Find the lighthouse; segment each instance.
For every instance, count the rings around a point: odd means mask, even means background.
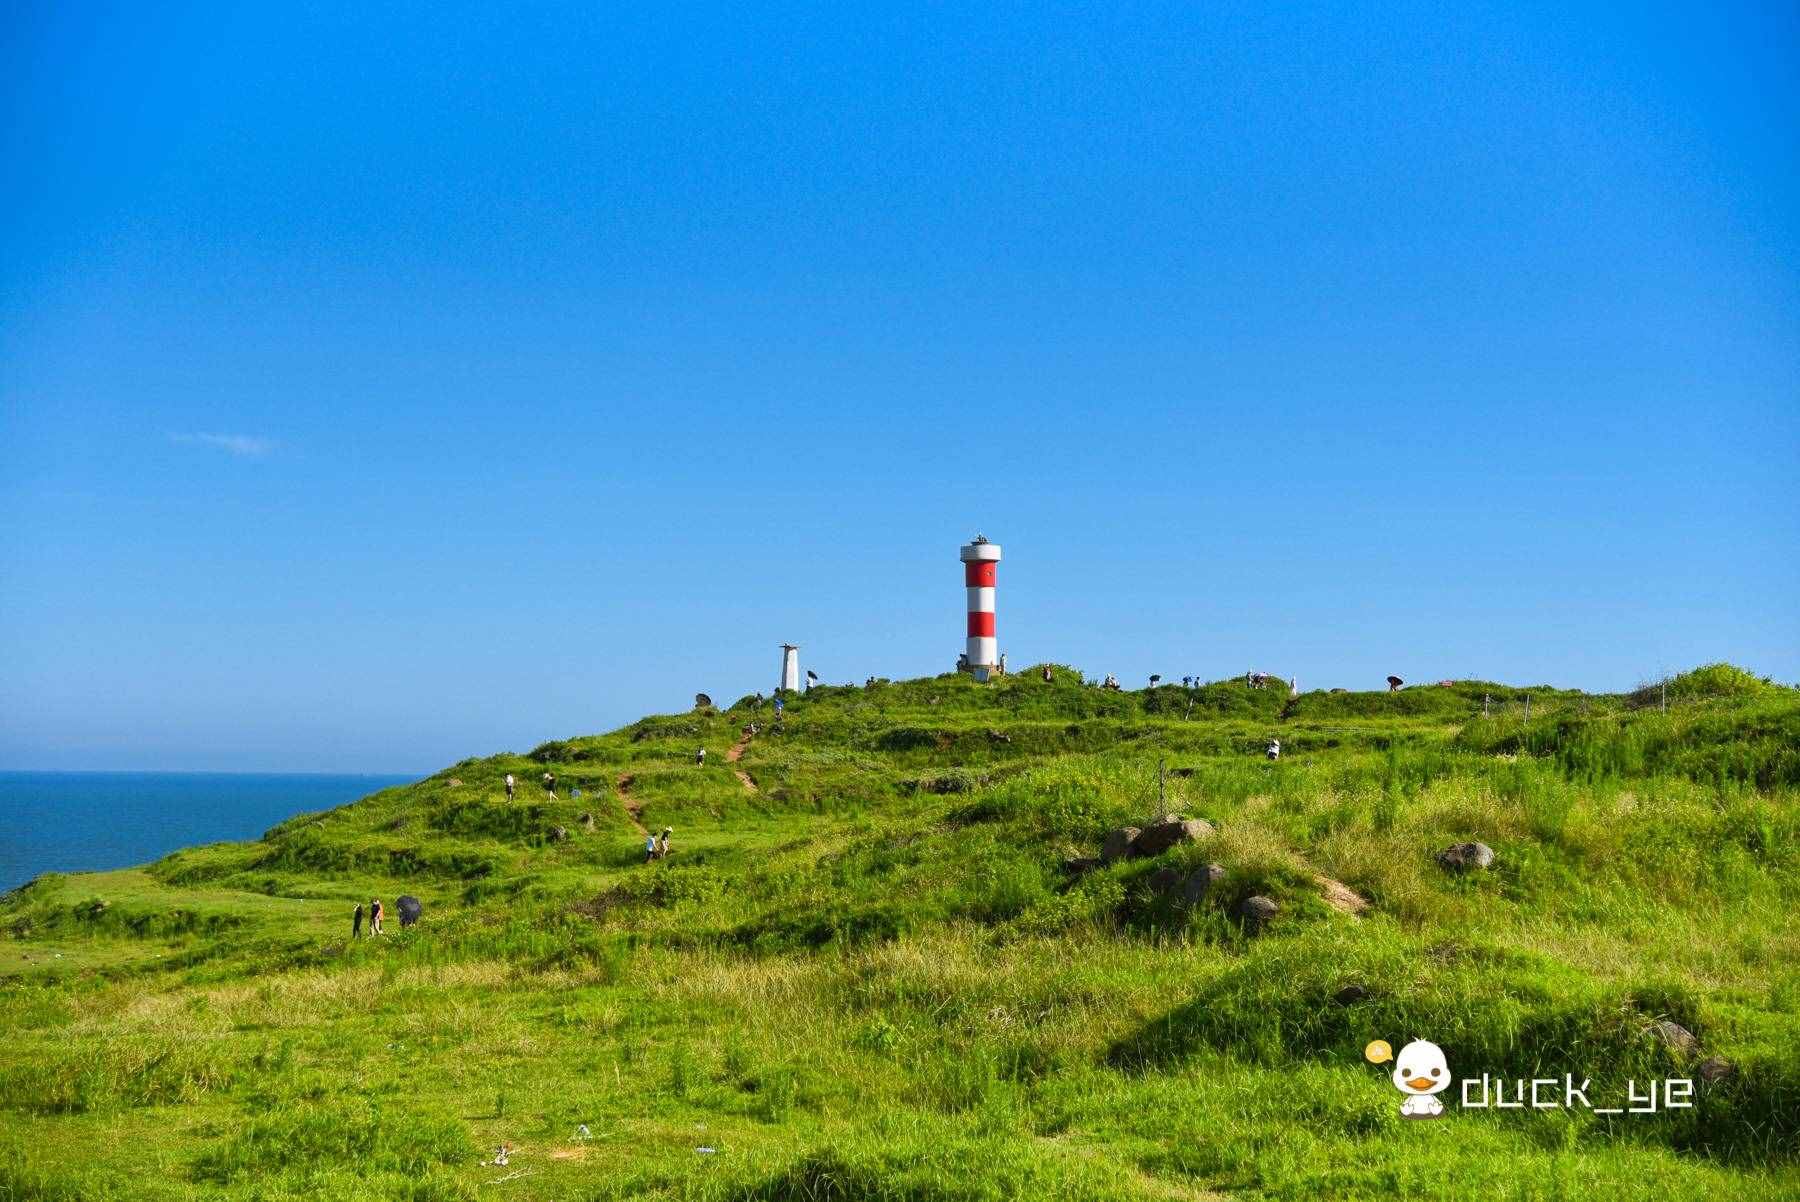
[[[777,692],[799,692],[798,645],[784,643],[779,646],[783,652],[781,674]]]
[[[1002,556],[1001,547],[978,534],[972,542],[961,547],[959,557],[964,567],[967,602],[967,647],[962,667],[971,673],[977,681],[987,682],[997,670],[999,662],[996,633],[995,600],[997,565]]]

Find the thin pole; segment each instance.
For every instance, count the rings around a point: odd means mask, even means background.
[[[1158,773],[1159,803],[1159,818],[1167,815],[1166,800],[1166,779],[1165,768],[1166,760],[1159,758]]]
[[[1530,719],[1530,698],[1528,693],[1524,699],[1524,720],[1528,723]]]
[[[1661,683],[1660,690],[1660,712],[1666,715],[1666,681]]]

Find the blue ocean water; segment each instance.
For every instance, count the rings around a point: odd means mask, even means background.
[[[82,772],[0,772],[0,891],[12,889],[43,872],[109,869],[144,863],[191,844],[252,839],[293,814],[331,808],[417,777],[392,775]]]

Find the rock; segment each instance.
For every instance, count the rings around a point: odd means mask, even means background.
[[[1675,1053],[1685,1056],[1698,1050],[1698,1042],[1695,1036],[1685,1028],[1671,1020],[1661,1020],[1650,1027],[1648,1033]]]
[[[1335,1004],[1342,1006],[1348,1006],[1364,1000],[1368,997],[1368,989],[1361,985],[1351,984],[1343,987],[1334,994],[1332,999]]]
[[[1084,873],[1100,866],[1103,861],[1097,857],[1069,857],[1064,859],[1062,867],[1065,872],[1075,875]]]
[[[1495,854],[1489,846],[1480,842],[1466,842],[1451,845],[1437,853],[1436,860],[1441,867],[1453,872],[1464,872],[1491,867],[1495,860]]]
[[[1110,863],[1123,858],[1129,854],[1135,840],[1140,833],[1139,828],[1126,826],[1115,829],[1107,835],[1102,848],[1100,858],[1103,863]]]
[[[594,817],[591,813],[585,812],[579,816],[578,821],[584,828],[590,831],[594,830],[596,826],[596,821]]]
[[[448,781],[448,785],[451,787],[461,787],[464,783],[458,778],[451,777]]]
[[[1253,933],[1258,931],[1279,912],[1280,907],[1274,900],[1260,895],[1253,895],[1244,899],[1238,906],[1236,910],[1237,915]]]
[[[988,728],[985,733],[991,742],[1010,744],[1012,740],[1010,736],[996,729]]]
[[[1715,1055],[1701,1062],[1694,1071],[1701,1083],[1709,1085],[1714,1084],[1735,1074],[1737,1067],[1724,1058]]]
[[[1158,855],[1181,843],[1198,842],[1213,835],[1214,827],[1203,819],[1184,819],[1176,815],[1170,815],[1142,830],[1132,842],[1130,852],[1134,857],[1146,857]]]
[[[561,842],[566,841],[571,837],[569,831],[565,828],[559,825],[551,828],[548,834],[548,836],[552,842]]]
[[[1203,865],[1188,876],[1182,887],[1182,897],[1185,904],[1193,906],[1202,902],[1214,884],[1223,879],[1225,872],[1224,868],[1216,863],[1208,863]]]
[[[1174,891],[1181,886],[1181,873],[1171,866],[1164,866],[1151,873],[1147,879],[1148,888],[1155,894],[1166,894]]]
[[[1343,913],[1359,914],[1368,908],[1368,901],[1340,881],[1324,876],[1319,876],[1314,878],[1321,890],[1322,897],[1327,905]]]

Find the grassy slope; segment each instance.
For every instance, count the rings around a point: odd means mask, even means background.
[[[1227,684],[1116,694],[1030,671],[985,688],[955,677],[816,691],[726,762],[751,709],[649,718],[619,731],[464,764],[327,814],[293,818],[257,842],[191,849],[139,870],[40,878],[0,907],[0,1198],[1198,1198],[1211,1196],[1778,1197],[1800,1190],[1800,932],[1793,917],[1800,894],[1800,700],[1749,680],[1689,679],[1666,716],[1626,700],[1534,688],[1529,726],[1517,690],[1481,684],[1299,698]],[[1359,1058],[1367,1039],[1434,1038],[1459,1074],[1591,1075],[1597,1094],[1694,1066],[1643,1035],[1661,1017],[1679,1021],[1739,1068],[1685,1113],[1613,1120],[1559,1111],[1454,1113],[1440,1124],[1405,1124],[1385,1075]],[[1062,859],[1094,851],[1107,828],[1154,811],[1157,760],[1168,762],[1171,806],[1219,824],[1209,844],[1069,878]],[[1228,869],[1217,895],[1189,914],[1148,895],[1148,871],[1204,859]],[[427,921],[379,941],[346,940],[356,899],[420,896]],[[1434,867],[1434,849],[1478,836],[1500,852],[1494,872],[1459,880]],[[1284,905],[1268,931],[1251,937],[1229,916],[1230,903],[1255,890]],[[648,827],[674,826],[677,854],[645,868],[627,797]],[[1320,874],[1346,882],[1373,903],[1360,918],[1321,901]],[[504,1139],[521,1149],[505,1170],[476,1163]],[[531,787],[548,762],[565,795],[551,802]],[[508,770],[527,784],[510,806],[499,785]],[[1259,758],[1269,733],[1284,739],[1281,764]],[[1350,1006],[1331,1000],[1349,983],[1368,993]]]

